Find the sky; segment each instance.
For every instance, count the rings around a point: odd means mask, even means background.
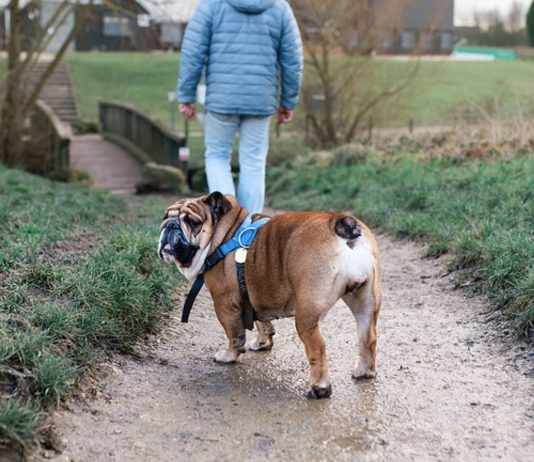
[[[458,25],[466,24],[472,21],[472,12],[477,9],[483,11],[497,8],[504,13],[509,11],[510,7],[514,0],[455,0],[455,23]],[[528,6],[532,3],[532,0],[517,0],[524,6],[524,10],[526,14]]]

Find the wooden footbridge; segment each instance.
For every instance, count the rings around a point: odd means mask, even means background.
[[[44,153],[35,161],[41,164],[42,173],[61,178],[66,177],[74,171],[79,171],[88,174],[94,186],[110,190],[115,193],[124,194],[134,193],[142,178],[142,166],[148,162],[179,167],[187,176],[188,156],[186,140],[168,129],[148,115],[130,105],[115,101],[99,101],[99,133],[78,135],[72,134],[69,121],[62,121],[49,105],[40,100],[32,118],[32,126],[39,141],[39,151]]]

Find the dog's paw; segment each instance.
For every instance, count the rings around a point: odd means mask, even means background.
[[[260,351],[266,351],[271,350],[274,344],[272,338],[264,339],[259,339],[257,338],[251,342],[250,346],[250,350],[257,352]]]
[[[330,397],[332,392],[332,388],[331,384],[327,384],[329,385],[315,385],[311,386],[306,396],[310,399],[321,399]]]
[[[367,369],[361,369],[357,368],[359,369],[354,370],[352,374],[352,378],[356,380],[363,380],[372,379],[376,378],[376,371],[371,371]]]
[[[234,363],[236,362],[238,357],[238,353],[234,350],[230,351],[226,350],[221,350],[214,355],[214,361],[218,363],[227,364]]]

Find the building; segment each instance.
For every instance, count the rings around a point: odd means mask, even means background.
[[[180,48],[183,34],[188,23],[201,0],[171,0],[155,11],[152,19],[158,28],[161,47],[164,49],[172,49],[177,50]]]
[[[367,0],[367,5],[361,9],[370,17],[365,21],[359,20],[354,33],[348,34],[347,41],[351,50],[351,44],[356,47],[363,47],[366,51],[381,54],[451,54],[455,40],[454,17],[454,0]]]
[[[44,51],[54,53],[60,49],[75,27],[79,27],[75,39],[69,46],[68,51],[138,51],[160,49],[158,30],[151,21],[152,13],[151,4],[142,0],[112,0],[91,5],[73,1],[71,10],[66,12],[64,19],[56,30],[50,29],[51,35]],[[22,0],[21,5],[21,30],[22,34],[21,49],[26,50],[33,46],[35,39],[63,3],[63,0]],[[2,40],[3,31],[9,32],[9,15],[5,9],[0,17],[3,21],[0,31],[0,45],[4,45],[1,49],[5,49],[5,40]]]
[[[77,6],[75,11],[76,21],[80,21],[82,26],[74,41],[74,50],[79,51],[146,51],[160,48],[158,33],[151,20],[153,10],[148,2],[137,0],[113,0],[111,5],[107,3],[88,6],[82,3]]]
[[[165,2],[153,2],[149,0],[110,0],[105,3],[99,2],[91,7],[77,1],[73,12],[68,16],[47,47],[48,51],[56,52],[74,26],[84,17],[83,25],[70,49],[78,51],[121,51],[167,49],[179,49],[185,28],[201,0],[169,0]],[[455,40],[454,23],[454,0],[367,0],[373,15],[368,25],[381,35],[370,48],[366,43],[366,50],[384,54],[420,53],[425,54],[450,54]],[[23,7],[23,27],[24,33],[23,48],[30,46],[34,36],[63,0],[21,0]],[[349,47],[363,46],[364,40],[355,32],[349,41]],[[0,49],[5,48],[5,27],[0,27]],[[387,27],[377,25],[387,16],[394,16]],[[301,2],[305,9],[306,0],[287,0],[291,3]],[[4,18],[2,25],[6,27],[7,15],[0,15],[0,19]],[[8,0],[0,0],[0,5],[5,5]]]
[[[393,31],[394,40],[386,40],[382,45],[382,52],[395,53],[418,52],[426,54],[451,54],[455,39],[454,20],[454,0],[406,0],[403,17],[402,29]],[[379,0],[379,2],[387,3],[388,0]]]

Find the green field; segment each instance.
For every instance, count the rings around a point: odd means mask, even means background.
[[[117,99],[134,105],[150,113],[165,124],[169,124],[169,111],[168,92],[175,91],[176,87],[179,56],[175,53],[97,53],[93,54],[75,53],[67,56],[67,61],[70,63],[82,117],[87,120],[96,121],[98,116],[98,99]]]
[[[329,153],[309,154],[312,159],[296,160],[267,170],[267,194],[273,207],[289,209],[352,210],[369,224],[394,233],[401,237],[423,239],[429,244],[428,256],[437,256],[450,251],[455,257],[450,270],[458,270],[458,282],[467,281],[476,291],[487,295],[497,308],[501,309],[521,335],[533,337],[534,327],[534,151],[476,162],[458,158],[432,159],[428,152],[411,152],[403,145],[397,153],[389,152],[381,156],[370,154],[368,148],[357,149],[346,146]]]
[[[484,114],[493,117],[505,119],[520,112],[533,114],[534,108],[534,63],[522,61],[514,62],[492,62],[466,63],[462,62],[434,63],[422,62],[421,70],[417,81],[401,102],[405,107],[405,116],[414,120],[416,126],[429,126],[446,124],[454,120],[461,122],[465,120],[472,123],[482,123],[486,121],[479,115]]]
[[[466,115],[472,120],[473,115],[466,113],[482,111],[505,116],[520,110],[525,112],[534,108],[534,62],[517,61],[513,62],[487,62],[475,63],[453,62],[423,62],[417,78],[411,88],[401,100],[392,105],[384,122],[385,126],[406,126],[409,119],[413,119],[416,125],[422,126],[443,124]],[[111,98],[126,101],[148,111],[164,123],[169,124],[169,105],[166,94],[176,88],[179,57],[178,53],[112,53],[90,54],[75,53],[67,56],[72,68],[82,115],[87,120],[97,120],[97,102],[99,98]],[[376,64],[376,73],[392,78],[404,72],[412,63],[381,61]]]
[[[158,321],[171,306],[171,296],[179,275],[160,262],[155,255],[158,227],[165,205],[158,198],[123,198],[79,185],[56,183],[0,165],[0,444],[16,444],[23,447],[42,440],[41,430],[46,422],[45,412],[60,401],[86,369],[108,350],[128,351],[139,337],[155,329]]]

